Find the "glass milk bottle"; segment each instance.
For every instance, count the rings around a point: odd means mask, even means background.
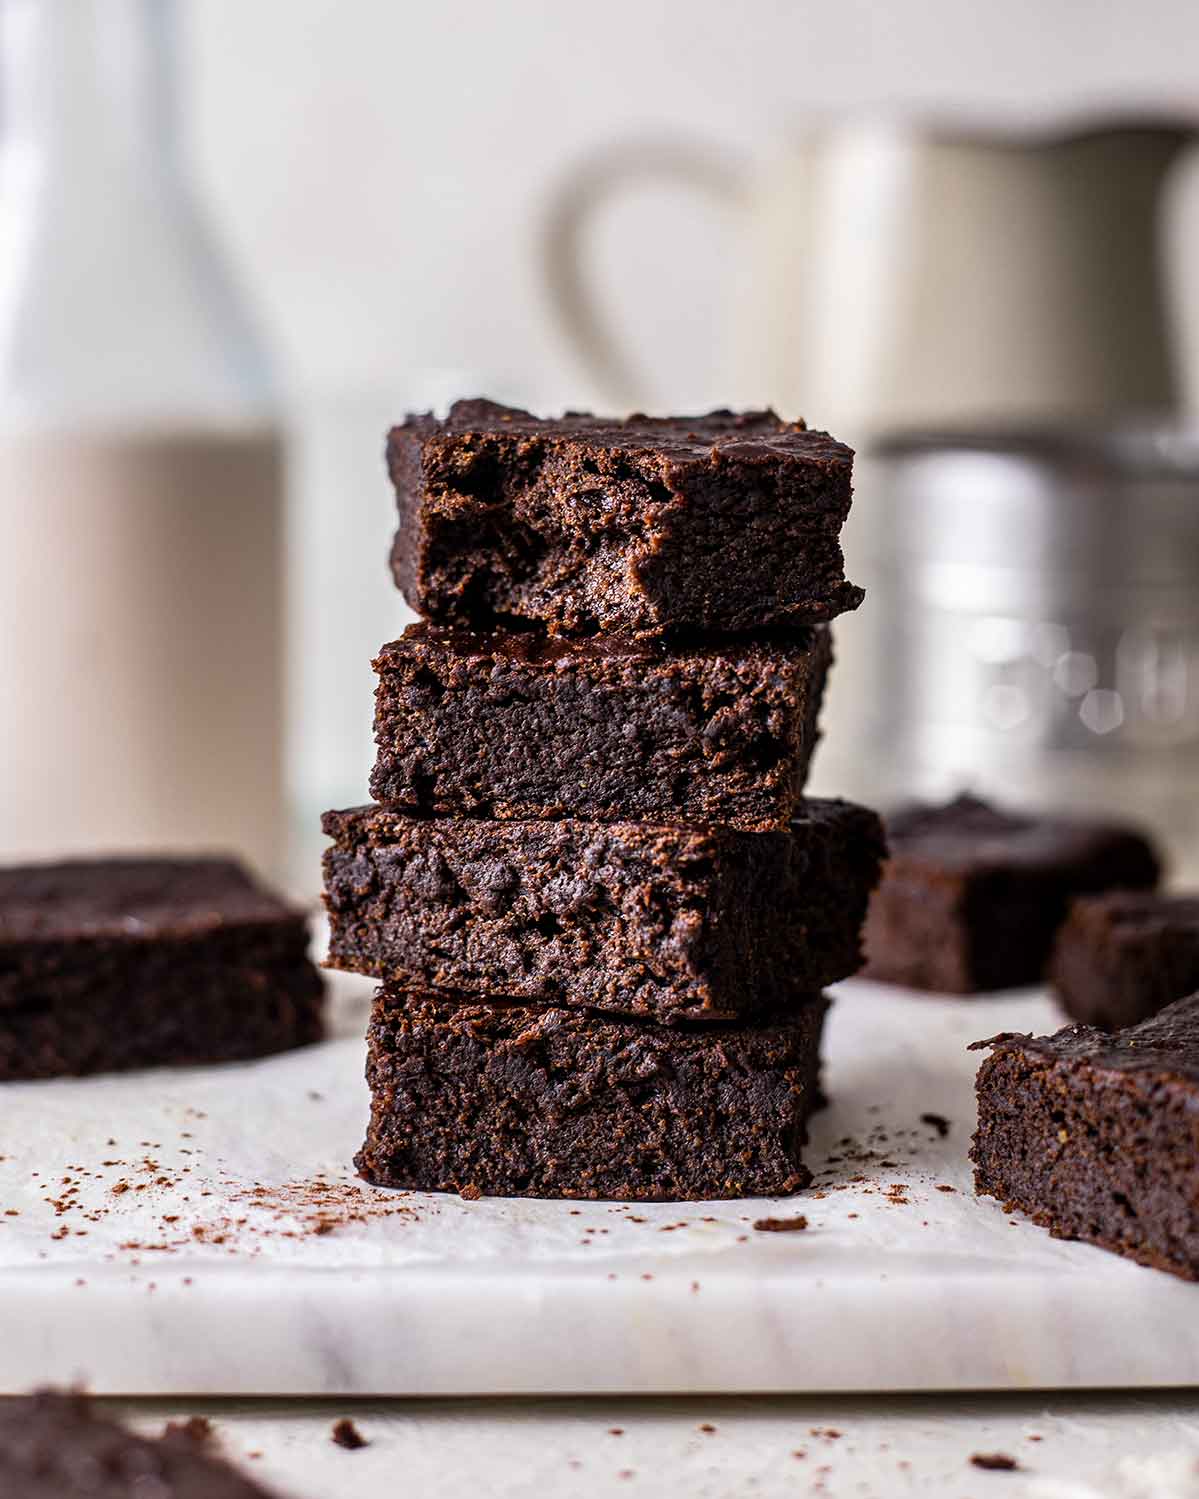
[[[221,262],[212,251],[183,180],[173,106],[173,7],[168,0],[5,0],[0,7],[3,122],[0,188],[0,859],[150,848],[231,850],[266,872],[279,872],[284,828],[281,781],[282,473],[280,444],[267,370]]]

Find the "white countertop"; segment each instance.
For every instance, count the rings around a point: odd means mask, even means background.
[[[201,1413],[211,1417],[222,1452],[289,1499],[597,1499],[649,1495],[656,1499],[767,1499],[811,1495],[834,1499],[993,1499],[1195,1499],[1199,1494],[1199,1396],[1172,1394],[1140,1399],[1117,1395],[1054,1397],[774,1397],[768,1398],[407,1401],[319,1403],[111,1402],[111,1409],[151,1434],[167,1420]],[[349,1415],[370,1445],[347,1452],[330,1441],[332,1422]],[[1022,1465],[1017,1472],[982,1471],[968,1461],[974,1453],[1010,1455]]]

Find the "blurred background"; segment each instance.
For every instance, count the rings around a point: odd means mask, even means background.
[[[155,841],[234,844],[302,889],[314,888],[319,810],[366,799],[374,652],[408,617],[385,568],[393,514],[381,457],[384,429],[404,412],[480,392],[550,414],[568,407],[673,410],[767,402],[855,443],[861,455],[847,572],[870,591],[862,611],[843,622],[817,786],[877,803],[969,785],[1027,803],[1120,806],[1168,831],[1181,872],[1199,867],[1199,447],[1191,435],[1199,392],[1199,10],[1185,0],[895,4],[612,0],[601,9],[537,0],[426,6],[377,0],[4,0],[0,202],[0,503],[9,544],[0,571],[0,855]]]

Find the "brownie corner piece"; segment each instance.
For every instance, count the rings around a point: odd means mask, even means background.
[[[890,856],[870,906],[865,935],[865,977],[931,991],[964,994],[1036,983],[1043,978],[1055,936],[1074,895],[1122,887],[1152,887],[1160,876],[1160,862],[1154,846],[1142,831],[1115,821],[1012,812],[968,795],[940,804],[911,804],[885,818]]]
[[[0,1081],[86,1074],[105,1070],[251,1059],[319,1040],[323,1032],[323,979],[308,955],[309,935],[306,915],[263,887],[233,860],[198,856],[170,858],[128,856],[0,868]]]
[[[43,1390],[31,1395],[0,1400],[0,1493],[7,1499],[130,1499],[134,1496],[157,1499],[271,1499],[270,1493],[242,1475],[186,1429],[169,1430],[159,1438],[144,1438],[106,1416],[90,1397],[80,1393]]]
[[[1189,1280],[1199,1279],[1199,993],[1174,1003],[1152,1018],[1113,1034],[1073,1024],[1050,1037],[1005,1034],[975,1045],[991,1050],[977,1073],[978,1124],[971,1151],[977,1193],[997,1198],[1007,1210],[1020,1210],[1058,1238],[1081,1240]]]
[[[1174,1001],[1199,990],[1199,896],[1146,890],[1120,890],[1076,898],[1056,938],[1050,965],[1050,983],[1069,1018],[1109,1031],[1141,1022]]]
[[[821,1102],[818,1053],[827,1000],[817,994],[757,1023],[671,1026],[550,1007],[473,1002],[464,997],[385,984],[376,995],[369,1029],[367,1073],[372,1103],[366,1141],[355,1162],[364,1178],[377,1185],[478,1195],[658,1201],[785,1195],[800,1190],[812,1180],[800,1157],[810,1115]]]
[[[524,820],[575,817],[609,821],[707,821],[753,832],[785,827],[799,806],[818,732],[818,715],[832,653],[827,627],[802,628],[783,637],[664,649],[659,642],[607,637],[579,640],[507,631],[482,633],[417,623],[382,648],[376,660],[375,764],[369,788],[375,800],[429,814]]]
[[[845,580],[839,534],[851,502],[852,451],[826,435],[780,419],[772,412],[715,411],[698,417],[601,419],[578,413],[548,421],[486,401],[462,401],[443,420],[414,416],[390,431],[386,454],[400,514],[391,560],[396,581],[411,607],[431,621],[481,628],[524,622],[569,635],[740,632],[828,620],[860,603],[863,591]]]

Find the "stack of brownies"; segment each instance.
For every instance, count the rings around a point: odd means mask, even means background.
[[[575,415],[554,422],[478,400],[456,404],[447,421],[413,417],[389,434],[388,457],[401,515],[391,564],[406,599],[424,618],[379,653],[373,805],[326,813],[325,885],[331,924],[330,965],[380,978],[369,1030],[370,1129],[356,1164],[376,1184],[506,1195],[664,1200],[788,1193],[809,1182],[800,1154],[818,1088],[824,987],[859,968],[861,927],[884,852],[879,819],[861,806],[802,797],[830,653],[828,620],[860,603],[861,592],[844,579],[839,534],[850,505],[852,453],[825,435],[762,413],[616,422]]]

